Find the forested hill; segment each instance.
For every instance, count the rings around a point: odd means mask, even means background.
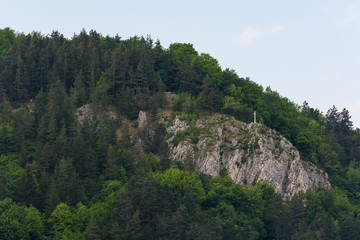
[[[118,37],[105,37],[93,30],[88,33],[84,31],[68,40],[58,31],[46,36],[36,32],[25,35],[6,28],[0,31],[0,199],[0,239],[218,239],[354,239],[360,235],[360,221],[357,216],[360,209],[360,131],[353,129],[350,114],[346,109],[338,110],[334,106],[324,115],[306,103],[300,106],[270,89],[238,76],[233,70],[221,68],[216,60],[208,54],[198,53],[191,44],[175,43],[166,48],[150,38],[134,37],[125,40]],[[150,112],[154,124],[158,112],[167,107],[165,91],[178,94],[172,110],[194,122],[199,116],[215,113],[228,114],[243,122],[253,121],[253,111],[257,111],[257,121],[285,136],[300,152],[302,159],[313,163],[328,173],[334,188],[296,194],[291,200],[284,201],[270,186],[258,184],[249,188],[233,183],[229,177],[217,178],[194,173],[181,163],[172,167],[167,156],[168,148],[163,124],[155,124],[152,135],[136,134],[136,119],[140,110]],[[100,118],[79,120],[77,109],[91,104]],[[136,141],[144,141],[146,149],[140,149]]]

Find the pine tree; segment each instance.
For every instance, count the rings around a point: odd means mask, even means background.
[[[4,186],[4,175],[3,171],[0,171],[0,200],[1,202],[4,198],[3,190]]]
[[[98,225],[97,220],[95,216],[96,215],[91,215],[88,226],[87,227],[84,234],[86,240],[99,240],[103,239],[101,235],[101,230],[99,226]]]
[[[219,108],[220,102],[221,102],[221,98],[219,94],[216,90],[213,82],[211,78],[207,75],[202,86],[203,91],[200,94],[198,98],[198,102],[200,103],[200,107],[201,107],[207,110],[214,111]]]
[[[112,145],[109,145],[107,152],[107,159],[106,174],[106,178],[110,180],[114,180],[119,178],[119,172],[118,168],[117,163],[116,151],[114,149]]]
[[[185,57],[184,62],[181,66],[181,67],[177,75],[177,81],[179,84],[179,90],[182,92],[188,92],[193,90],[190,90],[194,88],[194,85],[191,77],[191,60],[189,57]]]
[[[129,239],[135,239],[133,240],[140,239],[143,237],[143,236],[139,210],[137,210],[131,217],[128,223],[127,224],[127,229],[126,229],[129,235],[128,236]]]
[[[57,167],[55,168],[54,175],[56,183],[56,188],[58,189],[58,193],[61,201],[67,203],[72,206],[76,205],[76,203],[80,201],[84,198],[84,194],[80,179],[77,174],[73,164],[73,160],[70,158],[62,158],[59,163]]]
[[[127,123],[124,123],[121,129],[121,137],[119,143],[120,148],[123,149],[131,149],[132,145],[133,147],[132,136],[130,132],[129,127]]]
[[[112,225],[110,230],[109,233],[112,239],[122,239],[122,232],[123,232],[118,222],[119,221],[115,221]]]
[[[23,101],[27,99],[26,82],[24,70],[24,63],[22,58],[19,54],[17,61],[17,66],[15,78],[14,87],[14,100],[17,101]]]
[[[44,203],[44,211],[47,216],[50,216],[51,214],[59,203],[60,203],[60,200],[56,186],[54,178],[52,176],[50,184],[47,191],[46,196]]]
[[[138,90],[136,91],[138,92],[142,92],[142,89],[147,88],[148,86],[146,77],[145,72],[144,66],[142,62],[141,61],[137,67],[132,80],[133,85],[132,87]]]
[[[10,122],[12,113],[11,112],[12,108],[11,104],[6,97],[5,95],[3,98],[3,99],[0,104],[0,123],[5,123]]]
[[[77,75],[74,82],[74,85],[71,92],[72,92],[72,96],[74,103],[75,107],[78,107],[76,108],[83,106],[87,101],[87,95],[86,88],[84,80],[84,75],[82,69],[81,69],[79,73]]]
[[[12,94],[13,83],[13,79],[15,79],[15,74],[10,70],[11,68],[9,61],[4,61],[2,66],[1,60],[0,62],[0,98],[1,100],[5,99],[9,99],[9,100],[13,98]]]
[[[351,216],[350,215],[340,226],[340,231],[341,239],[344,240],[360,240],[360,220]]]
[[[39,189],[39,185],[36,177],[35,172],[34,166],[27,164],[25,169],[19,180],[16,193],[16,197],[17,201],[18,201],[25,205],[29,205],[31,204],[35,206],[39,206],[40,204],[40,200],[39,198],[40,194]]]

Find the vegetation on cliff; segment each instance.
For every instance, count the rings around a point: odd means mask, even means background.
[[[102,36],[95,31],[83,32],[67,40],[58,31],[46,36],[36,32],[29,34],[16,33],[10,29],[1,29],[0,35],[0,239],[292,239],[355,239],[359,236],[360,176],[359,155],[360,131],[353,129],[348,110],[338,111],[334,106],[324,115],[306,104],[298,106],[269,88],[265,88],[247,79],[241,78],[231,69],[221,69],[217,61],[208,54],[199,54],[191,44],[172,43],[167,50],[150,38],[136,37],[124,40],[119,37]],[[250,122],[256,109],[259,122],[285,136],[300,152],[302,159],[311,162],[327,172],[334,188],[298,193],[290,200],[284,201],[270,186],[258,184],[247,188],[239,184],[234,184],[228,176],[212,177],[193,172],[191,161],[186,161],[173,166],[168,157],[168,146],[166,140],[166,126],[157,120],[159,111],[163,111],[166,104],[165,91],[179,94],[173,104],[173,110],[194,123],[199,116],[219,112],[230,115],[241,121]],[[140,109],[150,113],[149,124],[153,129],[138,128],[136,120]],[[88,104],[92,106],[94,118],[86,117],[79,121],[79,108]],[[195,127],[190,138],[196,143],[197,135]],[[177,135],[178,141],[184,136]]]

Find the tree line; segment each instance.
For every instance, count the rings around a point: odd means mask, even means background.
[[[360,183],[359,149],[360,131],[353,128],[349,112],[345,109],[339,111],[334,105],[325,115],[305,103],[300,107],[269,88],[265,89],[247,78],[241,78],[231,69],[222,70],[216,59],[207,54],[199,54],[191,44],[173,43],[166,49],[149,37],[134,37],[123,40],[118,36],[105,37],[93,30],[88,33],[84,30],[69,40],[57,31],[45,36],[37,32],[22,34],[7,28],[0,30],[0,212],[0,237],[6,239],[150,239],[224,239],[355,239],[359,232],[358,218]],[[302,158],[327,171],[334,189],[300,193],[288,201],[282,200],[270,186],[258,185],[248,188],[234,183],[228,178],[213,178],[190,172],[191,168],[177,162],[177,168],[168,159],[165,126],[156,121],[157,111],[166,105],[165,91],[179,94],[172,107],[175,112],[183,112],[195,119],[201,115],[216,112],[231,115],[244,122],[251,122],[256,109],[258,122],[276,130],[290,140],[300,152]],[[133,124],[141,109],[151,113],[153,134],[139,132]],[[88,117],[80,122],[77,109],[91,103],[95,118]],[[139,147],[138,141],[143,141],[143,149]]]

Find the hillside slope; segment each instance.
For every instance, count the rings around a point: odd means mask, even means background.
[[[289,198],[301,190],[305,190],[310,189],[314,190],[319,186],[327,188],[331,187],[327,173],[319,169],[314,165],[308,162],[301,160],[299,153],[287,139],[258,123],[252,123],[248,124],[220,114],[215,114],[195,120],[186,119],[183,114],[182,118],[176,115],[174,119],[164,118],[160,120],[166,124],[168,136],[167,142],[170,148],[169,155],[172,162],[181,162],[194,171],[216,176],[228,174],[237,183],[242,183],[249,186],[259,182],[265,182],[273,186],[278,193],[281,193],[284,198]],[[140,111],[138,120],[140,129],[143,127],[146,121],[146,113]]]

